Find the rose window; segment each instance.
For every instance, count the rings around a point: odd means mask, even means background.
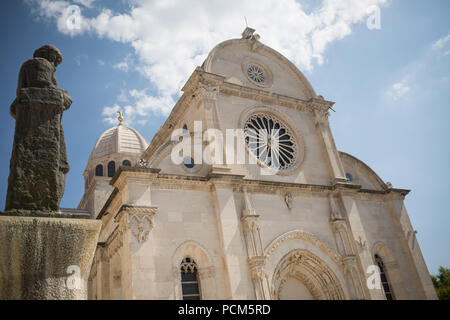
[[[295,164],[297,156],[297,145],[291,132],[285,124],[276,118],[266,114],[254,114],[244,123],[244,137],[248,148],[257,158],[261,163],[273,169],[280,170],[288,169]]]
[[[247,69],[247,74],[249,78],[253,81],[258,84],[264,84],[265,80],[265,77],[263,69],[259,66],[255,65],[251,64],[253,65],[249,65]]]

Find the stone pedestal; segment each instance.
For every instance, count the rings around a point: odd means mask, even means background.
[[[95,251],[102,221],[89,219],[87,214],[67,214],[17,210],[18,211],[4,213],[0,212],[0,300],[9,299],[64,299],[68,300],[81,299],[87,299],[87,281]]]

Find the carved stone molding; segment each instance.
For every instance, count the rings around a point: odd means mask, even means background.
[[[252,277],[253,281],[254,280],[262,279],[264,277],[265,273],[263,268],[264,268],[266,260],[266,256],[254,256],[249,258],[248,257],[248,262]]]
[[[357,257],[353,255],[345,256],[343,260],[344,264],[344,271],[348,280],[352,287],[354,292],[354,297],[352,298],[359,299],[367,299],[366,293],[366,289],[364,291],[365,281],[364,275],[360,273],[358,265]]]
[[[119,227],[113,232],[113,233],[108,242],[107,247],[108,253],[108,257],[109,261],[114,255],[116,255],[123,246],[123,229]]]
[[[199,83],[197,89],[193,92],[192,97],[193,97],[192,104],[195,105],[199,104],[202,100],[212,102],[216,101],[219,91],[219,87],[202,83]],[[210,104],[206,103],[204,107],[209,108]]]
[[[347,256],[343,258],[344,267],[344,271],[347,272],[351,272],[355,270],[356,270],[357,266],[356,256]]]
[[[342,256],[340,254],[324,241],[312,234],[301,230],[295,230],[286,233],[280,236],[274,240],[268,245],[264,251],[266,256],[268,257],[280,246],[287,241],[295,239],[303,240],[313,244],[318,247],[332,258],[340,268],[343,268]]]
[[[324,109],[314,109],[314,113],[315,117],[317,123],[324,124],[328,124],[328,119],[329,115],[330,115],[328,111]]]
[[[259,216],[260,215],[244,215],[243,217],[242,215],[241,221],[243,225],[244,231],[249,232],[251,232],[253,224],[257,224],[257,223]]]
[[[172,270],[173,276],[175,280],[181,281],[181,274],[180,269],[174,266],[173,265]]]
[[[315,299],[324,300],[343,300],[345,297],[342,286],[334,273],[323,261],[307,250],[299,249],[301,250],[295,250],[285,256],[274,271],[272,291],[274,299],[279,299],[281,291],[287,280],[292,277],[297,279],[305,285]]]

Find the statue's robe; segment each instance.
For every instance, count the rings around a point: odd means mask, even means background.
[[[17,96],[10,108],[10,113],[16,121],[14,141],[10,164],[10,175],[8,181],[8,189],[5,210],[23,209],[27,210],[58,211],[60,202],[64,193],[65,175],[69,170],[63,128],[61,123],[63,111],[70,107],[71,99],[67,92],[59,88],[57,82],[55,74],[56,67],[46,59],[37,57],[29,60],[24,63],[20,70],[17,91]]]

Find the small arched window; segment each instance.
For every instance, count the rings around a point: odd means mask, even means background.
[[[131,166],[131,162],[128,160],[123,160],[122,165],[125,166]]]
[[[350,173],[346,173],[346,177],[351,183],[353,180],[353,178],[351,174]]]
[[[187,257],[182,260],[180,267],[183,300],[200,300],[200,289],[198,277],[198,273],[197,266],[194,260],[188,257]]]
[[[113,177],[115,173],[115,163],[116,162],[112,161],[108,163],[108,177]]]
[[[96,166],[95,171],[95,176],[103,176],[103,166],[100,164]]]
[[[380,273],[381,283],[382,284],[386,299],[389,300],[394,300],[394,296],[388,278],[383,261],[376,253],[375,257],[375,261],[380,269]]]
[[[187,124],[184,124],[183,129],[183,131],[187,132],[188,130]]]

